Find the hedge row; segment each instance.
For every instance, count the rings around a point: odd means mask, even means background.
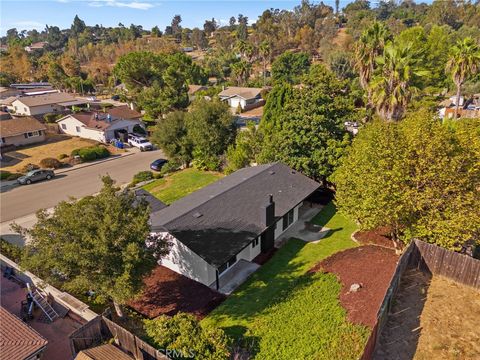
[[[78,156],[84,161],[91,161],[108,157],[110,156],[110,153],[108,149],[103,146],[97,145],[99,146],[94,146],[81,148],[73,150],[71,154],[72,157]]]

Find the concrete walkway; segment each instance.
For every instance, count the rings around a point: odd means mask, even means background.
[[[305,223],[310,221],[322,210],[323,206],[317,205],[312,206],[314,207],[310,207],[306,204],[300,208],[299,219],[289,228],[277,239],[275,241],[275,246],[280,247],[284,244],[291,238],[297,238],[309,242],[315,243],[319,241],[329,233],[330,229],[324,227],[319,231],[312,231],[306,228]]]
[[[246,281],[248,277],[260,267],[260,265],[241,259],[231,268],[224,274],[219,278],[220,285],[219,292],[224,294],[229,295],[239,286]],[[212,286],[215,287],[215,282]]]

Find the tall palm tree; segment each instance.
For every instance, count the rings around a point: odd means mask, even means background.
[[[385,46],[382,56],[377,57],[375,61],[378,68],[371,81],[369,87],[373,102],[379,115],[384,119],[388,121],[397,121],[401,119],[413,95],[418,89],[412,85],[415,76],[423,76],[428,75],[426,71],[420,69],[416,54],[412,49],[412,44],[399,45],[388,42]]]
[[[267,59],[269,59],[271,54],[271,49],[270,45],[267,41],[263,41],[259,46],[259,52],[262,58],[263,64],[263,86],[267,85],[266,84],[266,69]]]
[[[372,103],[371,94],[369,85],[375,70],[376,64],[375,59],[382,54],[386,43],[390,37],[388,29],[382,22],[375,22],[363,32],[356,44],[355,49],[355,69],[359,72],[360,83],[362,87],[367,93],[367,108],[372,108]]]
[[[480,48],[473,38],[469,37],[458,41],[457,43],[452,49],[450,57],[446,65],[446,71],[451,74],[453,81],[457,88],[456,97],[455,119],[457,119],[461,92],[461,88],[465,81],[474,76],[478,73],[480,66]]]
[[[238,85],[242,85],[246,82],[250,75],[251,69],[251,64],[244,60],[242,60],[233,64],[232,65],[232,71],[235,76],[236,76]]]

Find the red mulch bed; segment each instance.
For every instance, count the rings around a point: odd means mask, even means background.
[[[154,318],[162,314],[171,316],[180,311],[190,313],[201,319],[221,303],[226,297],[204,285],[177,273],[163,266],[159,265],[150,276],[144,279],[145,287],[144,291],[141,297],[129,303],[128,305],[144,316],[150,318]]]
[[[354,234],[354,238],[361,244],[364,245],[371,244],[393,249],[395,248],[393,242],[390,237],[390,227],[380,227],[373,230],[369,230],[359,231]]]
[[[371,328],[375,325],[377,313],[382,302],[396,267],[399,258],[393,250],[373,245],[368,245],[349,249],[337,253],[324,260],[311,269],[310,272],[322,271],[335,274],[343,286],[340,293],[340,302],[347,311],[349,321],[358,324],[362,324]],[[362,287],[356,292],[349,292],[350,286],[355,283],[360,284]]]

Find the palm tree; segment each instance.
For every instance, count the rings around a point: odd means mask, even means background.
[[[263,86],[267,85],[266,84],[266,69],[267,59],[270,57],[271,53],[271,49],[270,45],[267,41],[263,41],[259,46],[259,52],[262,58],[263,62]]]
[[[480,48],[473,38],[469,37],[459,41],[452,49],[450,57],[446,65],[446,71],[450,73],[453,81],[457,88],[456,97],[455,119],[457,119],[461,92],[461,87],[467,79],[474,76],[479,71],[480,65]]]
[[[251,64],[244,60],[242,60],[233,64],[232,65],[232,71],[235,76],[236,76],[238,85],[243,85],[249,77],[250,75],[251,68]]]
[[[397,121],[401,119],[413,95],[418,89],[412,85],[413,80],[415,76],[425,76],[427,72],[419,69],[418,58],[416,53],[412,49],[412,44],[410,43],[402,46],[388,42],[385,46],[382,56],[377,57],[375,61],[378,68],[369,85],[369,90],[378,113],[382,118],[388,121]]]
[[[355,46],[355,67],[359,74],[361,87],[367,92],[367,108],[372,108],[372,102],[369,84],[374,73],[376,64],[375,59],[382,54],[385,44],[390,36],[387,28],[382,22],[374,22],[369,28],[364,31]]]

